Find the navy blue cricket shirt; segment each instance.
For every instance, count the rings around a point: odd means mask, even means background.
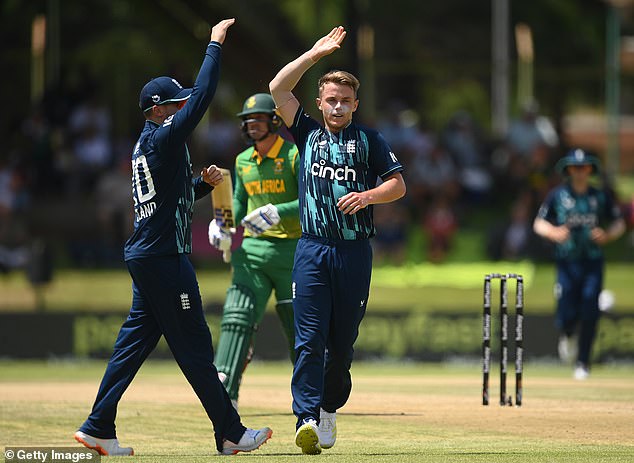
[[[300,106],[295,116],[293,125],[289,129],[294,138],[300,154],[299,198],[300,206],[300,217],[302,232],[326,238],[348,240],[366,239],[375,235],[372,205],[360,210],[354,214],[347,215],[337,209],[337,200],[350,192],[360,192],[375,188],[379,177],[383,180],[404,169],[383,137],[378,131],[352,123],[338,133],[332,133],[311,117]]]
[[[186,139],[193,131],[207,110],[215,92],[219,77],[221,50],[221,44],[212,41],[207,47],[204,59],[189,99],[183,108],[160,124],[150,121],[146,122],[132,154],[132,190],[134,202],[134,231],[125,244],[124,255],[126,260],[142,257],[191,253],[192,243],[191,225],[194,201],[208,194],[212,188],[199,177],[194,178]]]

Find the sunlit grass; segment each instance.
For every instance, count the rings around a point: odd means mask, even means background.
[[[347,463],[360,462],[508,462],[512,463],[565,462],[627,462],[634,458],[634,431],[630,419],[634,411],[634,368],[630,365],[597,367],[588,381],[578,382],[571,379],[569,368],[551,364],[527,363],[525,371],[524,407],[480,406],[480,379],[478,363],[433,364],[415,363],[360,362],[353,365],[353,391],[349,403],[338,413],[338,444],[315,459]],[[4,445],[75,445],[72,434],[89,412],[105,363],[101,361],[5,362],[0,362],[0,396],[0,424]],[[135,447],[134,462],[206,462],[216,459],[210,424],[194,394],[173,361],[149,361],[144,365],[121,401],[117,421],[118,436],[122,444]],[[243,422],[250,427],[270,426],[275,430],[272,440],[256,453],[239,456],[250,461],[291,462],[305,459],[294,444],[294,418],[290,409],[290,365],[286,362],[267,363],[255,362],[248,369],[242,387],[240,407]],[[491,380],[491,396],[497,393],[497,381]],[[108,458],[108,461],[132,461],[125,458]]]

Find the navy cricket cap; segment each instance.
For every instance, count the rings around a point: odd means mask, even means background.
[[[192,88],[184,88],[176,79],[169,77],[163,76],[152,79],[142,89],[140,93],[139,106],[144,112],[156,105],[160,105],[169,103],[173,103],[186,100],[191,96]]]
[[[556,163],[556,170],[561,174],[566,174],[566,169],[568,166],[591,165],[593,169],[593,173],[597,173],[599,170],[599,162],[597,158],[589,154],[584,150],[578,148],[571,150],[562,158]]]

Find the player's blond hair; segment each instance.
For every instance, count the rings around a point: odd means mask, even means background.
[[[324,86],[328,83],[334,83],[342,85],[348,86],[353,89],[355,97],[356,99],[358,90],[360,86],[359,80],[352,74],[348,72],[340,70],[334,70],[325,74],[319,79],[318,84],[319,95],[321,95]]]

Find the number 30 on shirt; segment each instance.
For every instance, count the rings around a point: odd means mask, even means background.
[[[134,201],[135,206],[148,201],[155,196],[156,192],[154,186],[154,184],[145,155],[141,155],[132,160],[133,183]]]

